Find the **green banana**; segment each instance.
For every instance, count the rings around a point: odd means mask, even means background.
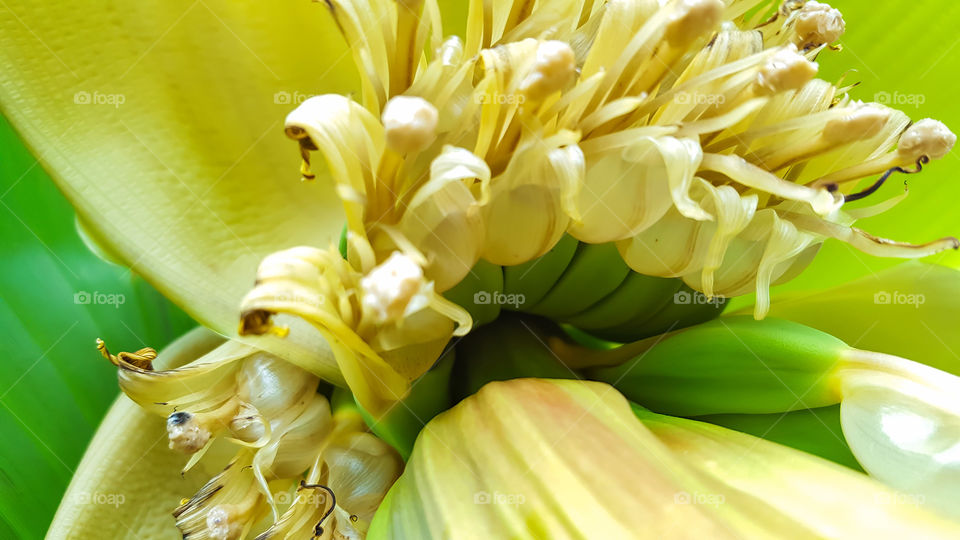
[[[466,309],[473,319],[473,325],[477,326],[489,323],[497,319],[503,306],[497,299],[509,296],[501,294],[504,289],[504,268],[484,260],[479,260],[466,277],[455,286],[443,293],[444,297]]]
[[[648,338],[611,352],[620,355],[636,355],[634,359],[614,368],[592,370],[589,377],[611,383],[629,398],[657,412],[681,416],[729,413],[774,413],[837,404],[840,399],[837,389],[825,382],[847,348],[843,342],[829,335],[790,321],[771,319],[757,321],[748,316],[735,316],[715,320],[667,335]]]
[[[563,331],[553,323],[545,319],[526,315],[504,312],[496,322],[472,332],[457,344],[457,359],[452,379],[454,393],[458,399],[471,395],[489,382],[524,377],[563,379],[574,379],[579,378],[575,372],[563,365],[547,345],[552,336],[562,335]]]
[[[455,362],[455,349],[449,348],[436,365],[412,384],[409,394],[402,400],[394,405],[384,416],[377,420],[355,402],[365,422],[373,433],[396,449],[405,461],[409,458],[416,439],[424,425],[441,412],[453,405],[449,388],[452,369]]]
[[[573,258],[578,246],[579,242],[571,236],[565,234],[554,247],[540,257],[519,265],[509,266],[504,267],[504,293],[508,295],[523,295],[525,301],[524,306],[532,306],[539,302],[551,289],[563,273]]]
[[[681,282],[679,288],[674,291],[667,302],[654,314],[616,327],[599,330],[592,332],[600,337],[611,340],[625,342],[658,335],[663,333],[688,327],[714,319],[721,314],[726,304],[726,300],[718,297],[711,299],[706,298],[703,294],[692,289]]]
[[[614,243],[598,244],[580,243],[572,260],[555,284],[543,298],[531,307],[527,307],[522,311],[548,317],[554,320],[563,320],[587,309],[617,289],[631,271],[621,257]]]
[[[839,405],[774,414],[728,414],[701,416],[693,419],[717,425],[752,435],[809,453],[862,472],[862,468],[851,451],[842,432]]]
[[[599,335],[612,335],[618,339],[627,335],[628,341],[633,332],[609,330],[621,327],[638,327],[646,320],[654,316],[671,301],[682,283],[679,279],[662,278],[631,272],[616,290],[588,309],[572,317],[568,318],[565,322],[583,330]]]

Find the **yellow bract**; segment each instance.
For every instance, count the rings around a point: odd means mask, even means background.
[[[858,473],[813,456],[753,437],[707,424],[632,410],[624,398],[611,387],[601,383],[567,380],[517,379],[491,383],[447,412],[435,418],[420,435],[405,471],[386,497],[370,530],[369,539],[406,538],[767,538],[856,537],[868,530],[871,537],[896,539],[913,533],[930,538],[952,538],[958,534],[957,525],[924,511],[901,495]]]

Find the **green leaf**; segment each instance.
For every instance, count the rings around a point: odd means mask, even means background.
[[[133,350],[147,345],[159,348],[196,324],[129,270],[102,261],[89,251],[76,231],[73,210],[44,172],[44,164],[31,156],[5,120],[0,121],[0,143],[5,153],[0,165],[0,239],[4,248],[0,263],[0,327],[4,328],[0,348],[0,515],[0,537],[42,538],[91,435],[117,393],[115,369],[98,355],[93,342],[100,336],[115,350]]]

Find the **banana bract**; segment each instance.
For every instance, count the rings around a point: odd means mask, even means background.
[[[797,323],[773,319],[759,321],[743,316],[723,318],[671,334],[628,345],[605,355],[637,355],[619,367],[593,370],[591,376],[610,382],[632,399],[659,412],[681,415],[736,413],[775,413],[840,404],[843,433],[854,455],[866,471],[899,489],[922,497],[941,511],[955,515],[957,510],[949,503],[959,494],[960,457],[960,377],[902,358],[854,349],[832,336]]]
[[[383,502],[368,533],[368,539],[403,538],[768,538],[853,537],[868,529],[873,538],[899,538],[907,534],[943,539],[958,534],[956,526],[908,504],[897,504],[896,493],[860,474],[794,450],[708,424],[664,418],[642,412],[640,422],[625,399],[612,388],[599,382],[516,379],[488,384],[476,394],[435,418],[421,434],[405,471]]]
[[[840,417],[840,405],[793,411],[785,413],[759,414],[725,414],[701,416],[696,419],[752,435],[818,456],[856,470],[863,471],[850,449],[843,434]]]
[[[781,513],[775,522],[780,538],[851,538],[860,537],[883,538],[901,538],[916,535],[933,538],[954,536],[959,528],[956,524],[921,510],[925,502],[922,496],[902,493],[887,489],[865,476],[781,445],[705,423],[661,415],[635,409],[640,419],[669,448],[683,455],[685,464],[732,491],[750,495]]]

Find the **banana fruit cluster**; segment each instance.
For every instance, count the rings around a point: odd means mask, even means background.
[[[634,272],[626,265],[613,244],[587,244],[566,234],[553,248],[541,257],[520,265],[500,267],[481,260],[471,274],[444,295],[471,313],[476,324],[484,324],[494,320],[505,312],[516,312],[541,316],[556,322],[566,324],[598,338],[614,342],[627,342],[704,322],[721,314],[727,302],[726,298],[711,298],[690,288],[679,279],[651,276]]]

